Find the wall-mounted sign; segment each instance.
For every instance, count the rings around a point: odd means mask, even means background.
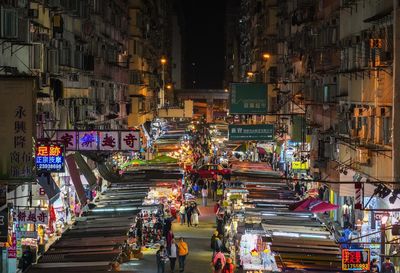
[[[369,271],[370,269],[370,249],[366,248],[364,249],[342,249],[342,270],[347,271]]]
[[[139,151],[141,146],[140,143],[140,136],[139,131],[134,131],[130,130],[124,131],[101,131],[99,130],[95,131],[56,131],[56,141],[63,144],[66,151],[121,151],[119,150],[128,151]]]
[[[231,83],[230,88],[230,107],[229,114],[267,114],[267,101],[268,89],[266,84],[262,83]]]
[[[309,165],[308,162],[294,161],[292,163],[292,169],[295,170],[307,170],[309,169]]]
[[[31,181],[34,176],[33,171],[33,163],[32,156],[33,140],[35,136],[34,124],[35,120],[36,106],[35,88],[34,79],[30,78],[16,77],[12,78],[3,77],[0,86],[0,101],[4,102],[0,108],[0,177],[5,180],[8,178],[14,179]]]
[[[266,141],[272,141],[274,138],[274,125],[270,124],[247,125],[240,125],[232,124],[228,126],[229,130],[229,135],[228,133],[229,140],[235,141],[261,140]]]
[[[15,215],[15,221],[19,223],[20,225],[25,224],[30,224],[47,225],[49,219],[47,210],[42,210],[38,209],[30,210],[26,209],[28,210],[18,210]]]
[[[40,144],[36,146],[35,157],[35,162],[36,168],[38,172],[64,172],[64,150],[63,146],[59,145],[49,144]]]

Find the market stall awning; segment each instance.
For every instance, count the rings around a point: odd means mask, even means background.
[[[79,171],[76,164],[74,155],[73,154],[66,156],[66,161],[69,172],[77,194],[80,202],[82,206],[86,204],[87,200],[83,186],[80,176]]]
[[[56,201],[60,193],[60,189],[59,188],[52,177],[50,176],[52,175],[42,175],[37,178],[38,184],[42,187],[48,198],[49,199],[49,203],[52,204]]]
[[[86,162],[85,160],[79,152],[74,153],[74,157],[75,161],[79,168],[79,169],[86,179],[91,189],[95,188],[97,185],[97,180],[94,174],[89,166]]]
[[[338,208],[338,206],[321,200],[317,198],[310,197],[295,203],[290,206],[290,209],[294,211],[301,212],[307,211],[308,212],[317,213],[329,211],[334,210]]]

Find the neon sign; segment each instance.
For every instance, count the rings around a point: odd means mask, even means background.
[[[36,168],[38,172],[64,172],[64,151],[63,146],[59,145],[40,144],[36,147],[35,156],[35,162]]]
[[[366,248],[367,249],[342,249],[342,270],[347,271],[369,271],[370,269],[370,249]]]

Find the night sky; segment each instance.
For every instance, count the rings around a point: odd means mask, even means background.
[[[196,80],[195,88],[222,88],[223,77],[224,73],[224,30],[225,0],[181,0],[182,9],[184,20],[183,41],[184,53],[184,66],[185,88],[193,88],[192,80]],[[195,62],[195,66],[191,65]]]

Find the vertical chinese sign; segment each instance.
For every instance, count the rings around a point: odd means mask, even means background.
[[[0,177],[11,179],[25,180],[32,181],[33,175],[33,138],[35,137],[34,126],[35,109],[36,101],[34,89],[34,78],[27,78],[18,77],[14,78],[4,78],[1,83],[0,90],[0,101],[4,102],[0,108]]]

